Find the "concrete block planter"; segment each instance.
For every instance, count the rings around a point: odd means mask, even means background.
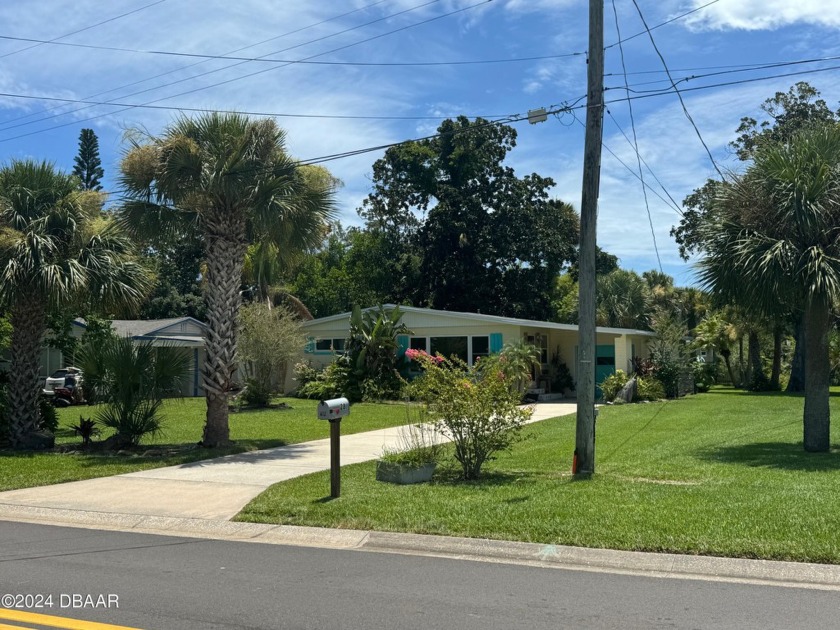
[[[403,485],[426,482],[430,480],[436,467],[436,463],[432,462],[421,466],[394,463],[381,460],[377,461],[376,476],[376,480],[391,483]]]

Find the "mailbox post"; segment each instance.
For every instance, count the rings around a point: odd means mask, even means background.
[[[340,419],[350,414],[350,405],[347,398],[338,398],[319,402],[317,411],[319,419],[330,421],[330,449],[331,453],[330,460],[330,498],[338,498],[340,494]]]

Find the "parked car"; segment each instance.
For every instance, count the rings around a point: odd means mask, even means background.
[[[46,379],[43,394],[49,397],[55,396],[55,388],[81,389],[83,381],[83,376],[80,369],[73,367],[66,367],[56,371]]]

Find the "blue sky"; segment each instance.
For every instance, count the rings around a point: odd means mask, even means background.
[[[0,154],[4,159],[34,157],[71,169],[81,127],[92,127],[99,136],[108,189],[113,187],[125,130],[140,127],[157,134],[177,112],[125,105],[220,109],[279,114],[292,155],[305,160],[432,134],[442,118],[459,115],[498,118],[579,101],[586,89],[587,4],[584,0],[334,0],[330,2],[243,0],[239,2],[171,0],[41,0],[0,6]],[[840,97],[840,59],[745,71],[743,67],[840,56],[840,0],[721,0],[651,32],[675,80],[694,77],[679,83],[687,108],[721,170],[741,168],[728,147],[742,116],[758,116],[760,102],[800,80],[809,80],[835,110]],[[616,10],[629,82],[635,91],[632,105],[640,154],[647,164],[649,220],[632,145],[621,133],[633,138],[618,45],[606,51],[609,112],[604,121],[604,151],[598,229],[599,245],[620,258],[622,267],[642,271],[658,267],[654,235],[663,269],[685,285],[692,281],[691,265],[681,262],[668,230],[680,219],[668,196],[679,202],[716,171],[670,86],[632,0],[614,0],[605,4],[607,45],[617,42]],[[583,141],[582,110],[553,116],[541,124],[515,123],[520,138],[508,160],[521,176],[534,171],[557,180],[553,195],[579,208]],[[339,195],[341,218],[345,224],[358,224],[356,209],[369,190],[372,164],[381,150],[325,164],[345,183]],[[710,0],[636,0],[651,28],[706,4]],[[69,46],[62,44],[295,61],[340,62],[345,65],[221,60]],[[121,103],[117,105],[65,104],[20,96]],[[52,41],[41,45],[7,38]],[[643,95],[641,90],[662,90],[668,93]],[[478,65],[449,62],[497,61]]]

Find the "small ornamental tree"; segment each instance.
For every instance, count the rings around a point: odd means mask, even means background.
[[[410,384],[410,391],[413,397],[423,402],[438,431],[454,443],[455,457],[462,466],[464,480],[479,479],[483,463],[493,459],[498,452],[507,450],[522,438],[521,429],[532,413],[532,409],[519,407],[519,393],[511,389],[509,379],[496,356],[481,359],[482,368],[470,367],[458,358],[445,358],[439,355],[432,356],[423,351],[410,349],[406,353],[407,358],[419,362],[425,373]]]
[[[101,178],[105,176],[101,163],[98,139],[93,129],[82,129],[79,138],[79,150],[74,162],[73,174],[79,178],[81,190],[87,190],[102,191]]]

